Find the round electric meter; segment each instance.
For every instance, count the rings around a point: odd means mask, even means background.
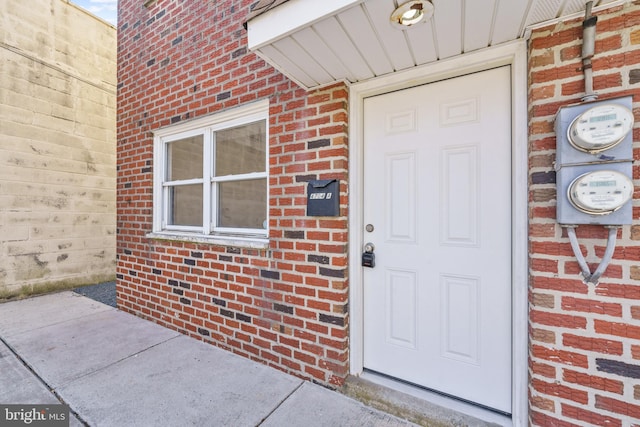
[[[621,172],[610,170],[602,170],[586,173],[578,177],[569,185],[568,192],[568,197],[572,205],[577,209],[582,212],[593,215],[604,215],[609,214],[619,209],[632,198],[634,189],[633,183],[630,178]]]
[[[568,137],[569,141],[573,147],[581,151],[591,153],[597,153],[612,148],[622,141],[631,130],[634,123],[634,117],[632,111],[622,105],[610,103],[596,105],[587,110],[574,119],[568,129]]]

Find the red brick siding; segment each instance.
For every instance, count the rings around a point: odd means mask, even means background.
[[[634,225],[622,227],[618,234],[618,244],[612,261],[597,287],[584,284],[565,231],[555,222],[555,177],[553,166],[555,155],[554,117],[559,107],[578,102],[585,91],[581,66],[582,18],[535,30],[531,36],[529,66],[530,200],[530,421],[532,425],[547,426],[600,425],[629,426],[638,424],[640,401],[637,385],[640,373],[640,228],[637,221],[640,216],[640,168],[634,167],[635,195],[633,205]],[[594,76],[594,89],[602,99],[630,95],[634,96],[634,159],[640,159],[640,73],[640,1],[610,9],[598,14]],[[603,254],[608,230],[597,226],[580,226],[577,230],[582,249],[593,272]]]
[[[120,308],[189,335],[301,377],[327,384],[340,385],[348,372],[347,247],[347,90],[342,84],[306,93],[247,49],[246,32],[242,26],[253,0],[197,1],[159,0],[147,9],[140,0],[119,1],[118,172],[118,241],[117,294]],[[155,240],[145,237],[152,230],[153,130],[265,98],[270,99],[269,126],[270,245],[268,250]],[[310,179],[338,178],[341,183],[340,217],[332,218],[306,217],[306,185]]]

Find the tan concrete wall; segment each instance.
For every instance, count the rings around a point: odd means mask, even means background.
[[[115,192],[116,170],[115,150],[116,88],[116,28],[64,0],[1,0],[0,8],[0,295],[37,288],[57,288],[112,279],[115,275]]]

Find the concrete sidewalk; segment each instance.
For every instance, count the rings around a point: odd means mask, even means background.
[[[413,424],[366,406],[350,398],[201,342],[72,292],[64,292],[0,304],[0,404],[45,404],[66,403],[72,410],[72,426],[295,426],[409,426]]]

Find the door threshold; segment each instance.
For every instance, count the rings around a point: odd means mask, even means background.
[[[348,377],[340,392],[375,408],[379,409],[422,426],[437,427],[453,426],[513,427],[511,417],[465,402],[423,389],[419,387],[372,372],[366,371],[357,377],[353,376]]]

